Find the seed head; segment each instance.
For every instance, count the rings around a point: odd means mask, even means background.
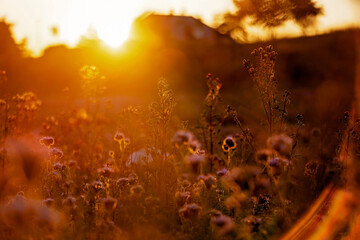
[[[235,139],[231,136],[229,136],[224,139],[222,144],[222,148],[224,152],[228,152],[236,148],[237,145]]]

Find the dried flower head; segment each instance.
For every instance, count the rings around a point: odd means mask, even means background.
[[[140,197],[144,192],[144,188],[140,185],[136,185],[132,187],[131,186],[130,192],[133,196]]]
[[[187,204],[182,207],[179,211],[179,215],[184,218],[192,220],[198,218],[200,214],[201,208],[201,207],[194,203],[190,203],[192,204]]]
[[[228,152],[236,148],[237,145],[235,140],[232,136],[228,136],[223,140],[222,147],[222,148],[224,152]]]
[[[179,207],[183,206],[187,201],[190,197],[190,192],[186,191],[182,192],[176,192],[175,197],[178,208]]]
[[[52,149],[51,147],[49,152],[51,157],[53,157],[59,159],[63,157],[63,153],[60,149],[56,148],[53,147]]]
[[[118,132],[115,133],[114,137],[114,141],[116,141],[120,143],[120,142],[124,140],[125,136],[124,133],[118,131]]]
[[[270,158],[268,161],[269,166],[271,167],[272,173],[275,177],[276,177],[280,176],[283,172],[287,170],[287,167],[291,165],[291,162],[288,160],[284,158],[280,157],[273,157],[275,158]]]
[[[47,233],[53,232],[60,224],[62,219],[60,214],[44,205],[41,201],[26,198],[23,196],[18,194],[7,203],[0,206],[0,222],[1,226],[6,228],[9,227],[12,229],[16,228],[18,231],[14,233],[13,237],[17,239],[22,239],[19,234],[29,234],[37,228],[41,229]]]
[[[54,170],[60,171],[64,171],[66,168],[67,167],[63,164],[59,162],[55,162],[53,166]]]
[[[227,185],[231,187],[239,188],[243,191],[248,191],[252,192],[254,190],[255,186],[255,178],[261,173],[261,169],[257,167],[253,166],[244,166],[246,167],[232,169],[229,174],[223,177],[222,176],[222,181]]]
[[[219,170],[215,173],[220,177],[221,177],[225,176],[228,172],[229,171],[225,168],[223,168]]]
[[[294,142],[292,138],[284,134],[280,134],[278,135],[274,135],[268,138],[267,141],[267,145],[268,147],[273,149],[283,156],[289,156],[291,153]]]
[[[266,162],[271,158],[277,155],[276,152],[270,149],[262,149],[257,151],[255,156],[257,161],[260,162]]]
[[[217,232],[218,237],[219,236],[223,236],[234,230],[235,226],[235,224],[231,217],[224,215],[220,214],[220,215],[212,217],[211,219],[211,223]]]
[[[245,193],[241,192],[237,193],[235,193],[230,196],[227,198],[226,199],[224,203],[227,209],[232,210],[239,209],[242,205],[247,199],[248,198]]]
[[[94,181],[92,184],[93,188],[97,191],[101,190],[103,187],[103,183],[99,181]]]
[[[307,176],[311,177],[315,177],[318,172],[319,168],[319,162],[315,160],[312,160],[310,161],[305,164],[304,175]]]
[[[117,199],[110,197],[105,198],[101,199],[102,203],[103,203],[104,207],[107,211],[111,211],[115,209],[117,204]]]
[[[205,101],[208,105],[213,104],[218,100],[219,96],[219,92],[222,86],[221,80],[218,78],[209,73],[206,77],[207,79],[207,85],[209,90],[208,94],[205,99]]]
[[[203,176],[205,175],[200,175],[198,178],[199,181],[203,182],[208,190],[215,187],[217,182],[217,180],[215,176],[211,175]]]
[[[107,166],[105,166],[102,168],[97,169],[97,172],[101,175],[108,178],[109,177],[110,177],[113,172],[114,174],[114,170],[111,168]]]
[[[192,139],[194,140],[189,141],[187,145],[188,147],[189,152],[193,154],[198,153],[200,151],[201,147],[201,143],[197,140],[196,140]]]
[[[138,177],[136,173],[130,173],[128,177],[130,185],[131,184],[136,184],[138,181]]]
[[[188,131],[181,130],[176,132],[171,141],[171,143],[175,145],[178,148],[182,146],[183,145],[188,145],[186,144],[194,138],[194,137],[192,133]]]
[[[45,137],[43,137],[39,140],[40,144],[41,144],[49,148],[53,145],[54,145],[55,142],[53,137],[47,136]]]
[[[129,180],[130,179],[126,178],[122,177],[124,178],[120,178],[117,180],[117,184],[121,187],[123,187],[129,184]]]

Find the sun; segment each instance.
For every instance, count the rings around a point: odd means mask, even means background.
[[[111,47],[115,48],[121,46],[129,37],[133,20],[134,19],[129,17],[129,18],[124,19],[120,22],[112,22],[108,23],[104,22],[101,21],[96,24],[93,25],[96,30],[99,38],[105,42],[105,43]]]
[[[70,12],[68,12],[67,22],[68,33],[70,42],[74,42],[82,35],[84,35],[89,28],[96,30],[97,36],[108,45],[115,48],[120,46],[128,39],[134,19],[136,19],[142,12],[141,4],[142,0],[127,1],[111,0],[105,0],[101,1],[95,0],[80,0],[73,3]]]
[[[118,47],[128,39],[134,19],[138,16],[138,13],[132,4],[126,4],[122,1],[113,0],[115,1],[108,1],[113,3],[108,5],[109,7],[98,10],[93,20],[93,26],[96,30],[99,38],[112,47]]]

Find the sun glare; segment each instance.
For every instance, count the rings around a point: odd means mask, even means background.
[[[94,21],[94,27],[97,31],[99,38],[112,47],[117,47],[126,41],[129,36],[130,31],[133,20],[137,17],[139,13],[137,6],[136,8],[137,3],[133,3],[129,2],[125,3],[121,1],[112,0],[114,1],[109,1],[109,8],[105,8],[96,12],[98,13]]]
[[[108,45],[112,47],[118,47],[122,44],[128,39],[133,19],[129,18],[130,19],[124,19],[124,21],[120,23],[114,23],[109,26],[109,25],[105,23],[101,23],[101,22],[95,25],[95,30],[96,28],[99,38],[102,40]]]
[[[111,47],[119,47],[128,39],[132,24],[135,18],[141,14],[140,1],[134,1],[126,2],[114,0],[98,1],[90,0],[85,3],[80,1],[73,5],[70,13],[69,11],[69,23],[67,27],[69,31],[66,35],[72,35],[68,37],[68,39],[75,39],[86,33],[86,31],[90,28],[95,30],[98,37]]]

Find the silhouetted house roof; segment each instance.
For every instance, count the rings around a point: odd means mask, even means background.
[[[229,37],[221,34],[214,29],[204,24],[200,20],[190,16],[161,15],[153,14],[147,14],[140,17],[134,22],[132,36],[134,40],[147,41],[166,41],[179,42],[200,41],[204,43],[214,44],[220,40],[226,39],[230,41]]]

